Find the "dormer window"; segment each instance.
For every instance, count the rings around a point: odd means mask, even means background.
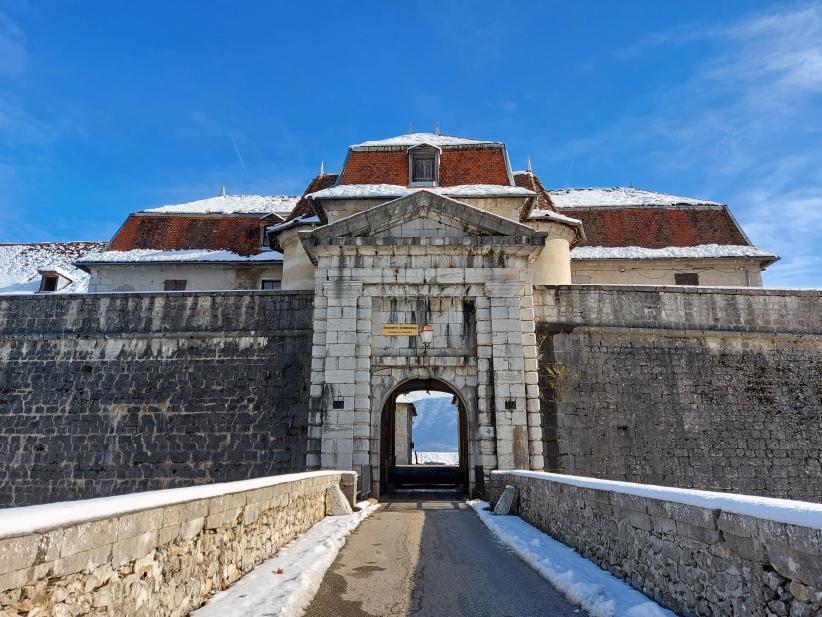
[[[438,183],[439,159],[439,150],[431,146],[419,146],[409,150],[409,173],[410,179],[409,184],[419,186],[433,186]]]

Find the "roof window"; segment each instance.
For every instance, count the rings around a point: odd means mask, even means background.
[[[432,146],[423,145],[410,149],[409,154],[409,184],[419,186],[433,186],[438,183],[439,161],[439,150]]]

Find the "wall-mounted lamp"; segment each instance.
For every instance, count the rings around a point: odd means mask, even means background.
[[[427,323],[423,325],[420,331],[420,339],[425,353],[428,349],[433,341],[433,328],[431,324]]]

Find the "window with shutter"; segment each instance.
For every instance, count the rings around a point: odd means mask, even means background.
[[[164,291],[182,291],[186,289],[187,281],[185,280],[164,280]]]
[[[699,284],[698,273],[675,273],[675,284],[679,285],[698,286]]]
[[[409,184],[414,185],[435,185],[438,180],[438,170],[439,154],[436,148],[426,146],[422,146],[417,148],[412,149],[409,155],[409,173],[410,179]]]

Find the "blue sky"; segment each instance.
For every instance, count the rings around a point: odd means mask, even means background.
[[[109,239],[129,211],[215,195],[221,183],[232,193],[301,193],[324,159],[328,170],[337,170],[350,143],[404,133],[410,120],[417,131],[432,130],[438,120],[445,133],[506,141],[515,168],[523,168],[530,154],[535,170],[549,187],[628,185],[729,203],[756,245],[778,252],[784,259],[766,272],[766,285],[822,287],[822,3],[658,2],[523,3],[489,2],[390,3],[152,2],[33,2],[0,0],[0,242]]]

